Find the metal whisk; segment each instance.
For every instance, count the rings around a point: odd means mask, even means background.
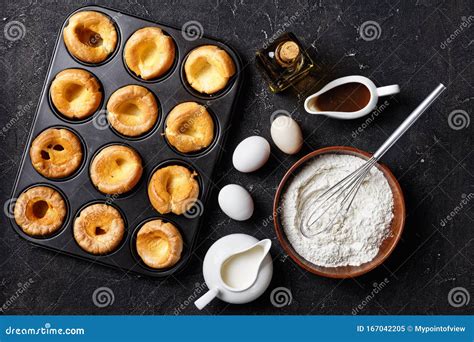
[[[334,222],[339,215],[344,218],[354,199],[362,183],[371,169],[376,163],[397,141],[412,125],[437,98],[446,88],[443,84],[439,84],[425,99],[403,122],[368,160],[360,167],[342,179],[319,195],[314,196],[314,192],[307,194],[301,201],[300,206],[311,206],[312,210],[308,217],[302,217],[302,221],[298,225],[301,233],[308,238],[312,237],[328,229]],[[340,207],[336,209],[336,214],[331,218],[328,224],[322,225],[318,224],[321,218],[328,213],[329,209],[337,205]]]

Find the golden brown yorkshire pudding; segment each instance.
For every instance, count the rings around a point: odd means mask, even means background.
[[[181,235],[177,228],[171,223],[157,219],[145,223],[140,229],[137,235],[136,244],[137,252],[145,264],[151,268],[160,269],[170,267],[174,265],[180,260],[183,247],[183,240]]]
[[[63,36],[64,42],[69,52],[75,57],[83,62],[92,63],[99,63],[105,60],[108,56],[112,54],[116,47],[117,43],[117,33],[114,25],[110,19],[105,15],[101,13],[93,11],[83,11],[77,13],[70,17],[67,25],[64,30]]]
[[[143,172],[142,161],[138,153],[131,148],[121,145],[112,145],[102,149],[94,158],[90,167],[90,175],[92,182],[100,192],[107,194],[122,194],[132,190],[139,181]]]
[[[190,85],[193,88],[199,92],[209,94],[213,94],[225,88],[230,78],[235,74],[236,70],[234,62],[227,52],[217,46],[211,45],[205,45],[192,50],[186,60],[184,68],[187,81]]]
[[[43,176],[51,178],[61,178],[66,177],[74,173],[79,167],[82,161],[83,155],[82,146],[78,137],[68,129],[56,128],[50,128],[45,130],[36,137],[33,142],[29,152],[33,167]]]
[[[88,117],[94,113],[98,108],[102,98],[102,94],[98,80],[90,72],[80,69],[67,69],[58,73],[52,83],[50,89],[51,100],[58,111],[64,116],[70,119],[83,119]]]
[[[172,212],[178,215],[182,214],[189,210],[197,200],[199,193],[199,185],[195,178],[197,174],[180,165],[171,165],[157,170],[152,176],[148,188],[148,194],[150,201],[153,206],[159,213],[164,214]]]
[[[112,127],[121,134],[132,137],[139,136],[151,130],[158,118],[158,106],[154,96],[151,92],[142,86],[134,85],[129,85],[115,91],[111,96],[107,104],[107,118]]]
[[[64,200],[60,193],[50,187],[42,186],[36,186],[27,190],[20,195],[15,204],[14,211],[15,221],[26,234],[36,237],[42,237],[50,235],[57,231],[63,225],[66,215],[66,205]]]
[[[170,144],[176,148],[180,152],[186,153],[198,151],[209,146],[212,142],[214,137],[214,123],[211,116],[205,107],[195,102],[186,102],[180,104],[173,108],[167,118],[166,123],[165,135]]]
[[[145,27],[134,32],[127,42],[124,49],[124,58],[126,63],[130,70],[143,79],[148,80],[157,78],[163,75],[170,69],[173,64],[175,56],[175,46],[171,37],[163,33],[161,29],[157,27]]]
[[[110,205],[100,203],[90,205],[83,209],[75,219],[73,228],[74,238],[81,248],[87,252],[93,254],[105,254],[114,251],[119,245],[123,238],[125,229],[124,221],[119,211]]]

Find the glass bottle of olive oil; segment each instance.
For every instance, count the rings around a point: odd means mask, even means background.
[[[306,76],[315,65],[294,34],[290,33],[284,33],[262,49],[257,51],[256,56],[256,62],[257,66],[262,73],[268,84],[271,91],[275,93],[280,92],[293,85]]]

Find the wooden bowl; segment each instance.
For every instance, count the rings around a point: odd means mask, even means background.
[[[390,230],[391,234],[382,242],[378,253],[373,260],[358,266],[325,267],[316,265],[306,260],[297,253],[289,242],[283,229],[280,219],[280,199],[286,188],[286,186],[293,176],[297,174],[301,166],[315,157],[324,154],[347,154],[356,156],[365,159],[371,158],[371,154],[352,147],[340,146],[333,146],[316,150],[303,157],[294,164],[287,172],[282,179],[275,195],[273,210],[273,217],[276,234],[284,250],[299,266],[308,271],[318,275],[333,278],[344,278],[357,277],[370,271],[383,263],[386,258],[391,254],[398,242],[401,236],[405,222],[405,204],[403,194],[397,179],[387,167],[381,164],[374,164],[378,169],[383,172],[392,190],[394,206],[393,208],[394,216],[391,223]]]

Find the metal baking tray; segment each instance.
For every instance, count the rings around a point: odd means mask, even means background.
[[[191,39],[178,28],[153,22],[101,6],[86,6],[75,11],[65,20],[58,37],[32,127],[13,189],[12,198],[16,198],[28,188],[37,185],[47,185],[59,191],[66,200],[68,211],[64,224],[55,235],[44,238],[36,238],[25,234],[12,217],[10,221],[15,231],[33,244],[104,265],[153,277],[167,276],[183,268],[193,252],[212,183],[212,178],[222,151],[241,84],[241,72],[242,66],[239,56],[229,45],[205,36]],[[63,42],[63,30],[72,14],[85,10],[98,11],[110,17],[116,26],[119,37],[116,50],[106,61],[96,65],[80,62],[69,53]],[[128,138],[116,133],[111,127],[100,125],[106,122],[106,103],[111,94],[117,89],[130,84],[143,85],[157,97],[159,109],[159,119],[154,129],[141,138]],[[61,180],[45,178],[33,168],[29,154],[31,143],[38,134],[49,127],[63,127],[71,130],[82,139],[84,153],[83,164],[72,176]],[[140,183],[129,193],[119,196],[107,196],[96,190],[89,177],[89,166],[94,155],[103,147],[112,143],[125,144],[135,149],[142,157],[144,170]],[[176,43],[176,60],[169,73],[158,80],[144,81],[128,70],[123,58],[124,44],[136,30],[148,26],[161,27]],[[91,72],[102,83],[103,101],[96,113],[87,119],[80,121],[67,120],[58,113],[50,100],[49,89],[52,81],[57,73],[67,68],[80,68]],[[105,202],[114,206],[122,213],[126,224],[126,232],[120,247],[110,254],[98,256],[87,253],[75,241],[72,230],[74,219],[83,207],[94,202]],[[181,164],[197,172],[200,189],[199,203],[186,215],[160,214],[152,207],[147,194],[148,181],[156,168],[170,163]],[[185,101],[194,101],[206,106],[214,119],[216,130],[215,141],[205,151],[192,155],[182,154],[170,146],[163,135],[166,117],[174,106]],[[228,52],[235,62],[236,73],[224,90],[213,96],[198,94],[189,87],[183,77],[183,65],[187,55],[192,49],[205,44],[216,45]],[[184,245],[181,261],[169,269],[155,270],[146,266],[138,256],[135,247],[135,237],[141,225],[152,218],[159,218],[174,223],[182,234]]]

